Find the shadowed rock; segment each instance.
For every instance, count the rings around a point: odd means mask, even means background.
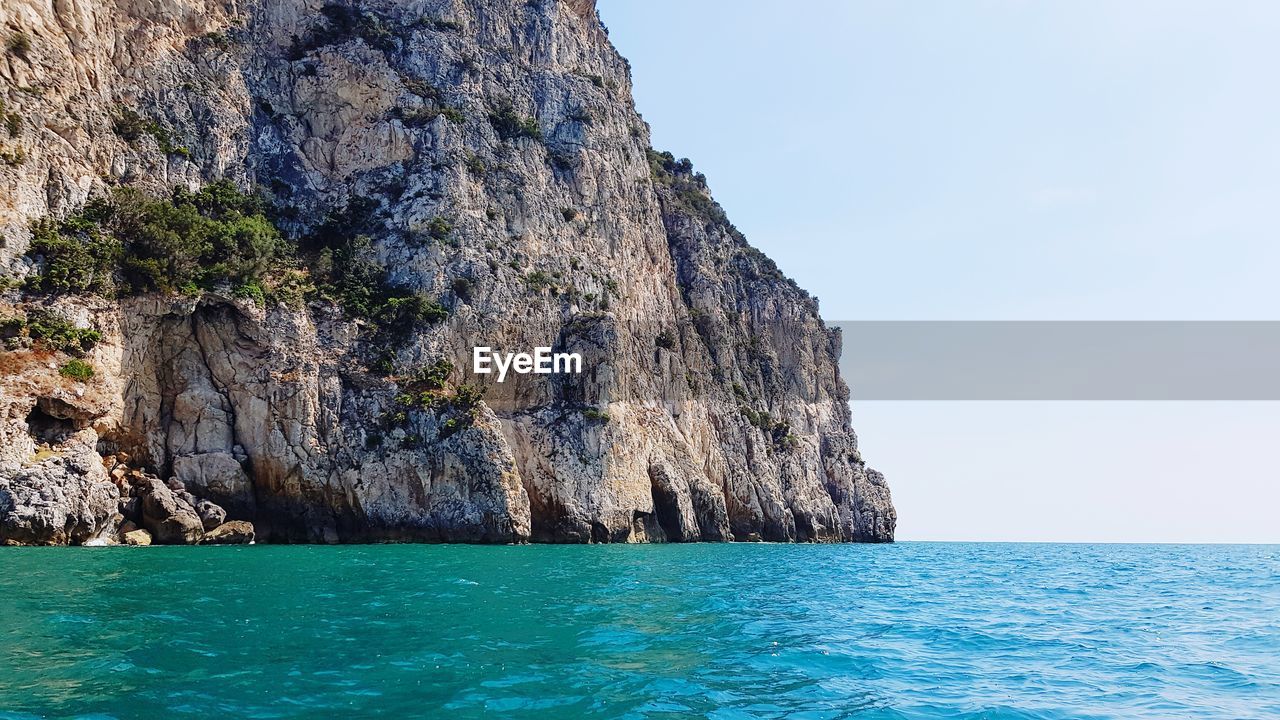
[[[151,534],[157,544],[195,544],[204,536],[204,526],[194,508],[163,483],[155,479],[146,479],[141,488],[143,525]]]

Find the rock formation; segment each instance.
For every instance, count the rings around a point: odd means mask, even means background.
[[[0,30],[10,34],[0,66],[0,318],[0,542],[20,544],[82,543],[117,537],[132,544],[258,539],[273,542],[452,541],[468,542],[891,541],[896,520],[886,483],[860,456],[837,363],[842,338],[822,324],[816,303],[732,227],[689,162],[650,150],[648,129],[632,105],[629,73],[589,0],[259,1],[181,0],[177,2],[8,0],[0,10]],[[196,191],[221,178],[263,198],[276,225],[298,245],[299,261],[267,271],[260,287],[208,286],[182,292],[52,292],[29,281],[54,269],[32,240],[33,222],[67,218],[121,186],[164,198],[175,187]],[[430,300],[431,319],[392,332],[314,287],[335,258],[308,241],[337,231],[394,286]],[[473,346],[517,350],[546,346],[583,355],[583,375],[510,375],[502,385],[468,371]],[[116,456],[134,479],[127,486],[107,473]]]

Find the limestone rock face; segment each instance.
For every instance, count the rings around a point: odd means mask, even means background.
[[[343,2],[184,0],[180,2],[6,0],[0,23],[31,38],[25,57],[0,57],[0,98],[19,119],[13,133],[0,133],[0,276],[17,279],[32,271],[29,224],[35,218],[66,215],[117,184],[159,193],[225,178],[268,197],[286,231],[301,238],[338,207],[369,206],[371,249],[394,283],[439,299],[449,317],[390,341],[327,301],[257,303],[234,295],[34,298],[0,290],[0,318],[47,303],[103,336],[86,358],[98,371],[86,382],[58,375],[59,357],[17,345],[0,356],[0,538],[15,543],[80,543],[113,531],[113,517],[138,515],[157,543],[196,542],[236,521],[251,521],[258,540],[277,542],[458,541],[472,542],[891,541],[896,519],[884,477],[864,464],[852,429],[847,389],[836,370],[841,338],[822,324],[816,303],[736,233],[692,167],[649,150],[649,131],[632,104],[628,63],[615,52],[590,0],[452,0]],[[396,404],[414,368],[439,360],[455,364],[447,385],[481,384],[485,397],[466,418],[446,409],[405,412]],[[583,355],[582,375],[473,375],[469,366],[475,345],[516,353],[543,346]],[[179,484],[178,493],[161,482],[108,477],[94,450]],[[128,140],[114,129],[123,106],[162,129]]]

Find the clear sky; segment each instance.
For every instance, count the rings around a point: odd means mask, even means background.
[[[637,105],[652,128],[654,147],[692,158],[739,229],[817,297],[827,320],[896,319],[1280,319],[1280,94],[1275,90],[1280,57],[1280,5],[1274,2],[964,0],[960,2],[812,1],[798,5],[750,0],[598,0],[613,41],[632,63]],[[1280,541],[1280,406],[1274,403],[858,403],[856,378],[849,378],[864,456],[888,476],[899,511],[901,539],[1131,541]]]

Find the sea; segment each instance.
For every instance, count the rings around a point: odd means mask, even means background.
[[[902,542],[890,545],[804,545],[750,544],[531,546],[396,545],[0,549],[0,718],[480,718],[1269,718],[1280,718],[1280,546],[1186,545],[990,544]]]

